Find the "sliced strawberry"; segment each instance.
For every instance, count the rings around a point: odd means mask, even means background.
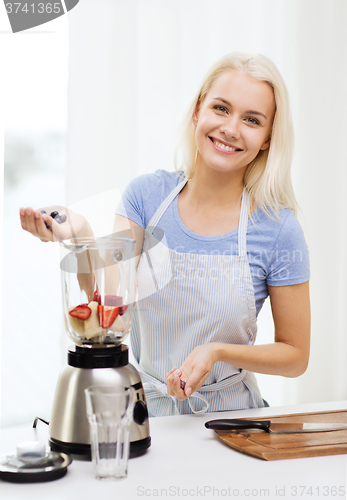
[[[95,290],[93,297],[93,301],[98,302],[99,302],[99,295],[97,290]]]
[[[121,316],[127,311],[128,307],[128,305],[123,305],[119,307],[119,313]]]
[[[119,309],[118,307],[114,307],[98,305],[98,309],[99,323],[101,327],[106,329],[111,327],[117,317],[119,313]]]
[[[87,320],[90,316],[92,311],[91,310],[87,305],[80,305],[69,311],[69,314],[73,317],[83,320]]]

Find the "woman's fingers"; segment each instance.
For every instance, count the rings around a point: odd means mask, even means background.
[[[178,400],[183,400],[191,396],[191,394],[200,389],[210,374],[215,361],[214,350],[214,343],[210,343],[198,346],[191,352],[185,360],[180,369],[172,370],[167,374],[167,380],[168,394],[172,396],[176,396]],[[181,381],[185,382],[185,386],[181,385]]]
[[[22,228],[41,240],[42,241],[59,241],[79,237],[94,237],[93,230],[85,217],[66,208],[59,206],[53,206],[51,207],[45,207],[34,210],[30,207],[26,208],[20,208],[20,217]],[[58,211],[59,217],[53,218],[48,214]],[[45,223],[45,221],[49,225],[48,229]]]
[[[53,219],[51,217],[36,211],[35,221],[37,233],[39,238],[43,241],[53,241],[53,234],[51,229],[47,228],[45,222],[47,223],[50,228],[51,228],[52,221]]]
[[[27,231],[28,231],[28,217],[31,217],[32,213],[32,208],[28,207],[30,208],[24,209],[26,208],[20,208],[20,217],[22,228]]]
[[[21,225],[23,229],[30,233],[34,236],[39,238],[42,242],[53,241],[57,241],[64,239],[64,235],[61,229],[59,224],[47,213],[42,213],[40,209],[35,210],[31,207],[25,208],[21,207],[20,210],[20,215]],[[48,228],[46,225],[47,222]]]
[[[209,371],[201,372],[200,371],[196,373],[195,372],[189,377],[186,383],[185,392],[185,393],[188,397],[194,392],[198,391],[202,386],[208,377],[210,373]]]
[[[39,236],[36,224],[35,211],[30,207],[29,207],[25,209],[21,209],[20,214],[24,213],[21,216],[21,220],[22,228],[29,232],[35,236],[37,237]]]
[[[36,232],[35,236],[37,236],[40,240],[44,242],[53,241],[53,233],[52,233],[51,229],[46,227],[45,222],[47,222],[50,226],[50,222],[45,215],[43,215],[39,214],[37,218],[35,218],[35,222]]]
[[[22,206],[19,211],[21,223],[23,229],[24,229],[26,228],[22,225],[25,223],[25,210]]]
[[[169,394],[178,398],[181,396],[180,392],[182,392],[179,388],[180,384],[179,383],[180,377],[178,374],[177,370],[169,376],[167,381],[168,393]]]
[[[166,377],[167,379],[169,375],[170,375],[177,370],[177,367],[173,367],[168,373]]]
[[[182,380],[182,374],[184,377],[182,370],[175,367],[169,371],[167,375],[167,391],[169,395],[174,396],[179,400],[183,400],[187,398],[185,394],[181,384]]]

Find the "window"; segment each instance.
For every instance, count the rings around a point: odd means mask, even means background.
[[[65,194],[67,113],[68,40],[67,15],[37,29],[13,35],[7,35],[5,57],[5,132],[5,148],[3,222],[3,297],[1,367],[1,425],[6,426],[31,421],[37,416],[49,419],[56,382],[66,354],[62,339],[63,322],[59,262],[59,250],[56,244],[45,244],[23,231],[20,225],[19,210],[21,206],[39,207],[54,203],[64,205]]]

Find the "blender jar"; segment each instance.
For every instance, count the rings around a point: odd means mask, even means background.
[[[121,344],[130,330],[136,290],[135,283],[135,240],[110,236],[96,238],[74,238],[60,242],[61,254],[61,271],[63,295],[63,309],[66,327],[68,334],[75,344],[81,346],[98,346],[102,347]]]

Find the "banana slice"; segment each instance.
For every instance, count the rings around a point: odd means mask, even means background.
[[[67,329],[72,329],[72,331],[77,333],[82,336],[83,336],[84,332],[84,327],[85,321],[75,317],[69,315],[68,318],[69,324],[69,328]],[[69,309],[71,310],[75,309],[73,308]]]
[[[92,311],[91,315],[88,319],[84,321],[84,327],[83,338],[88,339],[88,340],[101,335],[104,335],[104,331],[102,327],[101,328],[99,323],[98,308],[98,303],[93,301],[88,304],[88,305]]]
[[[121,332],[124,330],[125,324],[123,318],[119,314],[109,329],[110,330],[114,332]]]

